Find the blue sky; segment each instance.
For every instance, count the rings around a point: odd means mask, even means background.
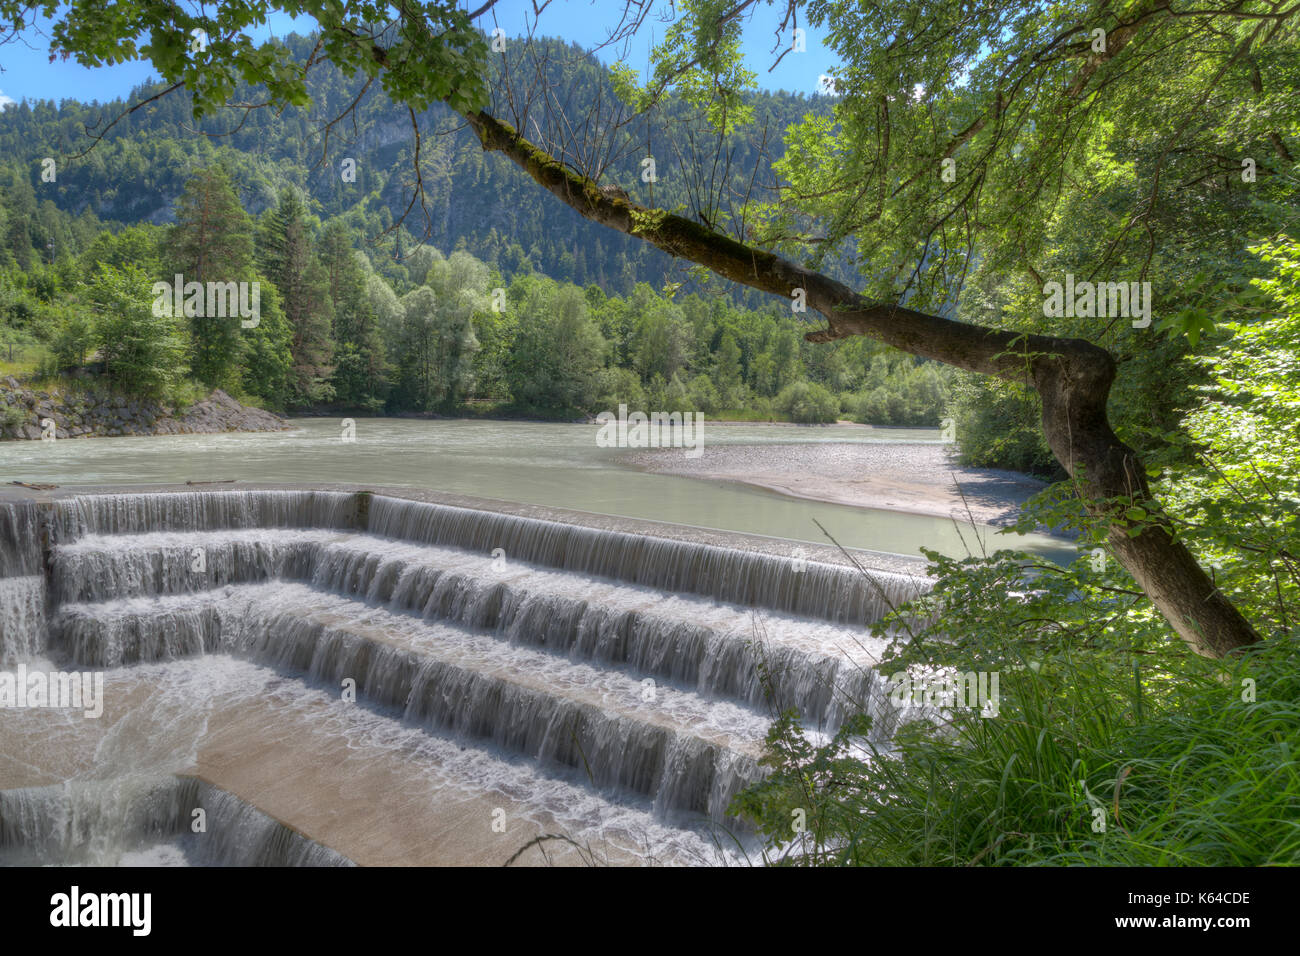
[[[90,70],[70,61],[48,63],[48,35],[31,31],[22,40],[0,47],[0,106],[23,98],[36,99],[103,101],[125,96],[154,74],[148,64],[137,62]],[[761,88],[816,92],[820,77],[836,60],[822,45],[824,32],[806,27],[807,52],[787,54],[773,72],[768,71],[776,57],[772,50],[780,17],[775,9],[762,3],[749,22],[744,33],[744,52]],[[563,38],[589,48],[605,40],[623,7],[623,0],[554,0],[542,15],[538,32]],[[503,0],[479,22],[489,30],[495,21],[510,36],[521,35],[532,20],[532,0]],[[652,15],[628,52],[630,66],[644,73],[651,38],[661,39],[666,26]],[[273,16],[264,36],[308,31],[313,23],[309,18],[294,19],[282,15]],[[600,53],[607,62],[616,59],[623,49],[608,48]]]

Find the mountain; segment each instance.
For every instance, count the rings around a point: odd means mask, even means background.
[[[361,85],[325,62],[309,71],[312,109],[233,109],[195,124],[186,95],[174,92],[123,116],[128,107],[160,93],[162,86],[139,87],[126,102],[25,101],[0,113],[0,155],[16,190],[29,183],[38,205],[48,198],[60,211],[116,224],[172,222],[176,199],[195,170],[219,161],[231,171],[245,208],[256,215],[273,204],[283,184],[304,188],[322,217],[341,215],[374,242],[393,242],[389,229],[411,205],[415,140],[409,115],[375,90],[356,98]],[[554,39],[510,44],[512,58],[498,70],[497,89],[518,88],[506,80],[528,70],[530,87],[548,92],[524,117],[512,113],[502,97],[494,107],[504,118],[522,121],[526,134],[555,133],[554,143],[569,130],[601,130],[608,167],[601,182],[617,184],[634,197],[688,213],[711,212],[701,193],[739,201],[747,192],[766,200],[774,183],[769,164],[781,155],[783,131],[806,114],[830,109],[828,97],[762,92],[748,97],[754,121],[728,136],[720,152],[713,133],[691,122],[684,107],[671,103],[620,129],[608,69],[578,48]],[[609,293],[628,295],[639,280],[658,286],[690,279],[666,254],[586,220],[540,188],[503,157],[484,154],[472,133],[440,104],[418,117],[420,162],[426,202],[413,207],[399,254],[421,238],[446,253],[462,248],[496,268],[508,280],[520,272],[536,270],[559,280],[598,285]],[[55,234],[59,228],[36,215],[32,247],[57,253],[72,238]],[[311,53],[311,39],[294,35],[284,41],[301,61]],[[721,163],[704,163],[697,183],[681,169],[701,167],[692,157],[720,153]],[[652,185],[641,182],[642,160],[654,156],[658,181]],[[55,159],[57,181],[42,182],[42,161]],[[232,102],[258,103],[258,90],[239,89]],[[328,122],[356,101],[355,113],[331,127]],[[355,161],[355,182],[345,182],[344,161]]]

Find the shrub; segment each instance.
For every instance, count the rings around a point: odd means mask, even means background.
[[[721,400],[715,386],[708,376],[701,374],[695,376],[688,385],[688,398],[694,410],[710,415],[718,411],[721,406]]]
[[[92,286],[92,295],[96,308],[94,329],[107,374],[114,387],[132,394],[153,398],[165,398],[182,380],[186,371],[184,341],[176,319],[154,315],[151,285],[146,276],[133,266],[119,271],[103,265]]]
[[[88,352],[94,348],[94,329],[90,320],[83,313],[75,312],[66,316],[59,324],[49,346],[53,367],[57,370],[71,369],[82,365]]]
[[[9,405],[5,402],[0,401],[0,437],[10,436],[28,420],[28,415],[23,409]]]
[[[633,370],[617,367],[604,368],[599,374],[597,382],[597,397],[591,410],[595,413],[610,411],[617,414],[620,404],[626,404],[630,411],[645,410],[646,394],[639,378]]]
[[[1294,865],[1300,862],[1300,774],[1293,756],[1300,745],[1300,631],[1282,632],[1232,660],[1209,660],[1190,653],[1124,584],[1121,573],[1091,574],[1085,558],[1069,569],[1039,567],[1031,590],[1024,590],[1028,554],[1007,553],[959,562],[931,555],[939,585],[912,617],[898,616],[880,626],[915,630],[908,642],[896,641],[879,670],[883,676],[917,665],[999,673],[997,714],[956,707],[932,721],[913,721],[894,734],[889,750],[871,744],[871,720],[859,715],[823,746],[807,738],[794,713],[783,713],[770,730],[764,760],[774,773],[739,796],[731,809],[765,834],[768,859],[799,865]],[[791,843],[793,811],[802,809],[806,827]]]
[[[1051,477],[1063,477],[1064,473],[1046,443],[1041,426],[1041,406],[1036,394],[1018,385],[974,374],[962,374],[954,382],[949,413],[954,420],[961,464],[969,466],[1008,469]]]
[[[778,410],[788,415],[792,421],[800,423],[831,423],[838,420],[839,404],[835,396],[822,385],[806,382],[796,382],[785,387],[773,401],[773,406]]]

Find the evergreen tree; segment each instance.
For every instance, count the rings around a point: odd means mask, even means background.
[[[333,398],[333,389],[329,382],[332,371],[332,309],[328,274],[313,249],[312,222],[301,194],[295,189],[287,187],[280,192],[277,205],[263,216],[258,235],[260,267],[277,287],[291,335],[292,364],[289,387],[289,404],[305,405]]]
[[[182,274],[184,282],[217,283],[250,282],[253,265],[253,223],[241,205],[228,173],[217,165],[198,171],[188,182],[176,205],[176,221],[167,238],[167,259],[172,271],[164,278],[174,282],[173,274]],[[189,318],[193,374],[208,387],[230,387],[237,376],[244,344],[240,316],[211,316],[201,309],[199,314]]]
[[[739,407],[743,399],[744,384],[742,379],[741,351],[733,334],[729,330],[723,333],[715,359],[713,378],[719,400],[725,408]]]

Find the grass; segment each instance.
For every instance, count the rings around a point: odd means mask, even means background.
[[[34,374],[46,359],[48,352],[42,345],[26,342],[19,344],[0,343],[0,379],[11,376],[20,380]]]
[[[42,391],[68,399],[82,399],[93,403],[111,397],[121,397],[131,400],[146,400],[135,394],[119,391],[104,378],[79,378],[68,375],[43,373],[41,360],[41,356],[27,361],[10,363],[0,362],[0,379],[10,374],[19,379],[23,387],[32,391]],[[166,396],[160,399],[146,399],[171,407],[176,414],[182,414],[197,402],[207,397],[209,389],[193,380],[184,379]],[[241,393],[231,396],[245,406],[262,407],[263,403],[254,397]]]
[[[788,423],[792,421],[791,416],[785,413],[758,409],[725,409],[706,416],[709,421],[749,422],[762,423]]]
[[[1227,664],[1178,655],[1157,663],[1090,654],[1066,654],[1039,665],[1002,670],[1000,714],[989,718],[958,710],[944,725],[915,725],[899,733],[891,753],[857,751],[847,734],[815,757],[797,756],[773,726],[776,775],[742,799],[769,837],[772,854],[785,862],[839,865],[1295,865],[1300,854],[1300,636],[1278,638]],[[808,807],[809,830],[794,845],[780,843],[792,807]]]

